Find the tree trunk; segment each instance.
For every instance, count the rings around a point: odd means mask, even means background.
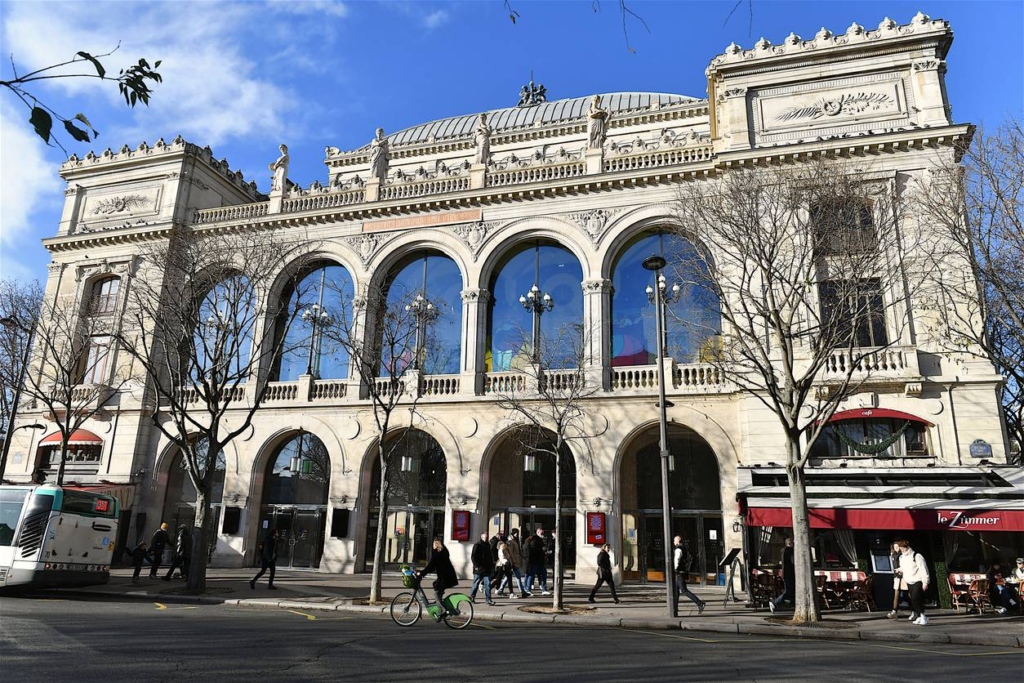
[[[387,500],[389,487],[387,485],[389,470],[386,460],[382,454],[380,466],[381,474],[378,504],[379,512],[377,524],[376,539],[374,550],[374,558],[371,579],[369,603],[373,605],[381,602],[384,549],[386,538],[386,529],[388,509]],[[383,445],[380,451],[383,455]]]
[[[793,554],[795,573],[795,605],[793,623],[817,622],[821,620],[815,585],[811,552],[809,519],[806,495],[805,475],[803,467],[799,465],[801,452],[798,438],[787,437],[787,447],[789,455],[786,471],[790,494],[793,529]]]
[[[200,593],[205,592],[208,556],[207,550],[214,533],[213,524],[213,517],[209,505],[209,495],[201,486],[197,491],[195,515],[195,519],[191,533],[192,551],[189,566],[187,570],[189,591]],[[212,462],[216,462],[216,458]]]
[[[66,435],[62,437],[59,462],[56,477],[56,483],[59,487],[63,485],[68,448],[68,442],[71,435]]]

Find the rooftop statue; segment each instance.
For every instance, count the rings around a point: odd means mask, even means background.
[[[271,191],[283,191],[285,187],[290,159],[287,146],[281,143],[280,148],[281,156],[275,161],[267,166],[272,173]]]
[[[517,107],[523,107],[530,106],[546,102],[546,88],[541,84],[535,85],[531,77],[529,84],[522,87],[520,91],[520,98]]]
[[[588,149],[601,149],[605,140],[607,124],[609,116],[608,110],[601,107],[601,95],[595,95],[591,103],[590,109],[587,114],[588,118]]]
[[[370,173],[371,177],[376,178],[382,181],[386,179],[388,171],[388,142],[384,135],[384,129],[378,127],[376,130],[376,135],[371,143],[370,156]]]
[[[487,113],[480,113],[478,119],[478,124],[475,133],[475,139],[476,149],[474,162],[478,164],[487,165],[489,161],[490,153],[490,138],[491,132],[487,120]]]

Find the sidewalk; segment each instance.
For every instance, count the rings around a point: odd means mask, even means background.
[[[708,605],[700,617],[689,600],[681,599],[678,619],[668,619],[664,589],[660,586],[624,586],[619,589],[621,604],[612,603],[606,588],[602,587],[596,605],[587,603],[590,587],[566,583],[563,603],[588,610],[583,614],[555,615],[529,609],[551,607],[551,597],[537,595],[524,599],[494,598],[498,605],[488,606],[478,594],[474,620],[542,623],[753,634],[825,639],[866,640],[889,642],[1024,647],[1024,617],[957,613],[950,610],[935,610],[928,612],[929,624],[923,627],[909,624],[905,616],[898,621],[887,620],[884,612],[825,611],[823,625],[797,627],[784,625],[785,612],[775,617],[766,610],[747,608],[740,602],[724,605],[725,589],[721,587],[698,587],[695,591]],[[150,600],[155,602],[229,604],[261,608],[279,607],[308,611],[321,610],[387,614],[387,605],[367,606],[369,574],[346,575],[279,569],[274,583],[280,590],[268,591],[265,577],[254,591],[247,583],[256,570],[209,568],[206,596],[184,595],[184,582],[177,578],[169,582],[148,579],[145,573],[138,584],[131,583],[131,569],[114,568],[108,585],[66,591],[97,597]],[[383,594],[387,602],[403,588],[397,573],[384,575]],[[458,590],[468,593],[470,582],[462,579]]]

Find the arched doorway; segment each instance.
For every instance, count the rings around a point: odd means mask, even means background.
[[[668,448],[670,455],[669,491],[672,535],[682,535],[694,559],[689,571],[694,581],[713,581],[717,575],[717,566],[722,557],[724,545],[720,483],[717,459],[710,446],[692,430],[679,425],[669,425]],[[620,465],[623,546],[622,555],[624,578],[643,581],[664,581],[665,553],[659,436],[657,426],[641,433],[628,447]]]
[[[491,534],[516,528],[521,529],[521,539],[528,538],[539,527],[549,532],[555,529],[556,463],[553,454],[555,450],[552,434],[546,432],[540,433],[517,429],[508,435],[493,458],[490,468],[490,495],[489,530]],[[560,453],[561,467],[561,490],[562,520],[558,526],[564,569],[574,569],[576,557],[576,466],[571,450],[563,443]]]
[[[168,523],[173,539],[173,532],[182,524],[194,528],[196,514],[197,492],[187,471],[185,459],[179,449],[173,459],[169,468],[162,515],[156,526],[161,522]],[[208,559],[212,557],[216,547],[217,536],[220,530],[221,507],[226,468],[226,456],[222,450],[217,459],[211,490],[210,503],[214,533],[209,540]],[[206,438],[199,441],[198,452],[200,461],[205,461],[207,450]]]
[[[432,538],[444,535],[447,482],[447,462],[443,449],[431,435],[419,429],[405,429],[389,436],[388,441],[393,448],[390,454],[388,508],[385,530],[384,559],[385,565],[410,564],[429,561]],[[377,453],[374,448],[371,485],[371,509],[366,546],[366,566],[372,568],[380,508],[378,504],[381,483],[380,464]]]
[[[258,544],[269,529],[277,529],[279,533],[278,567],[317,568],[323,553],[329,482],[331,468],[329,452],[323,442],[313,434],[300,432],[283,443],[268,461],[264,479],[257,536]]]

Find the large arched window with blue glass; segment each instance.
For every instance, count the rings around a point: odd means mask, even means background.
[[[627,244],[613,266],[610,332],[612,366],[655,365],[657,357],[655,309],[646,292],[647,285],[655,286],[653,273],[643,268],[642,261],[653,254],[662,255],[668,262],[664,272],[668,292],[678,283],[678,294],[669,297],[666,313],[666,354],[681,363],[699,362],[712,351],[713,340],[722,330],[718,299],[711,287],[706,265],[694,245],[679,234],[667,233],[643,233]]]
[[[411,365],[419,367],[424,374],[455,374],[460,373],[462,313],[461,292],[463,288],[462,276],[458,266],[451,258],[438,252],[430,251],[411,255],[398,264],[387,284],[386,302],[389,308],[399,307],[408,310],[402,320],[407,324],[420,327],[416,336],[417,348],[409,350],[407,359],[398,359],[393,363],[387,358],[383,358],[385,367],[393,367],[402,371]],[[390,350],[386,348],[382,350],[386,357]],[[418,354],[419,358],[411,357]]]
[[[540,336],[543,365],[549,367],[570,367],[579,361],[571,349],[578,346],[570,341],[571,335],[582,328],[583,314],[582,269],[580,263],[570,251],[556,244],[540,242],[521,245],[498,264],[489,287],[491,296],[485,361],[487,371],[500,372],[522,368],[534,360],[535,352],[533,340]],[[565,341],[564,348],[559,348],[558,340]],[[538,336],[533,328],[539,323]]]
[[[349,355],[344,347],[323,333],[322,326],[329,324],[337,325],[338,316],[351,316],[354,289],[352,277],[344,267],[326,262],[311,265],[298,280],[294,288],[284,294],[290,302],[281,315],[291,316],[299,309],[286,332],[275,374],[277,381],[294,381],[301,375],[308,374],[321,379],[343,379],[349,376]]]

